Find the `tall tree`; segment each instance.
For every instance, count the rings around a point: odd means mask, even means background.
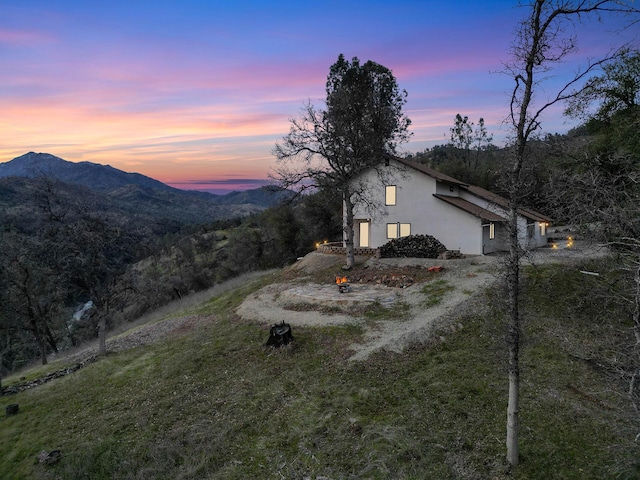
[[[588,64],[564,85],[548,98],[534,95],[543,91],[542,85],[548,77],[550,71],[577,49],[577,39],[568,32],[573,25],[591,15],[599,15],[603,18],[615,13],[637,13],[631,2],[609,0],[536,0],[524,5],[527,12],[516,31],[516,36],[511,48],[511,61],[506,66],[506,73],[513,78],[515,83],[510,102],[510,120],[514,136],[513,154],[508,182],[510,248],[506,274],[509,310],[508,333],[507,337],[509,364],[509,389],[507,413],[507,459],[510,464],[517,465],[519,461],[519,403],[520,371],[519,366],[520,328],[519,304],[520,284],[519,280],[521,253],[517,225],[517,210],[521,203],[524,189],[523,168],[527,161],[529,141],[540,127],[541,117],[550,107],[577,95],[585,88],[584,81],[596,67],[608,61],[611,56]]]
[[[452,145],[458,150],[463,152],[464,163],[466,167],[470,167],[470,154],[471,146],[474,140],[473,137],[473,129],[474,123],[469,121],[468,116],[462,116],[458,113],[455,118],[454,126],[450,130],[450,140]]]
[[[362,65],[356,56],[349,63],[341,53],[336,63],[331,66],[326,85],[326,109],[319,109],[307,102],[299,119],[292,119],[290,131],[273,149],[278,163],[272,175],[283,187],[289,188],[295,186],[301,190],[315,188],[336,192],[341,197],[345,211],[343,228],[347,254],[347,268],[355,265],[354,246],[353,213],[354,205],[359,201],[367,202],[367,189],[354,182],[358,176],[370,168],[377,169],[382,178],[382,169],[378,169],[389,155],[395,153],[398,145],[408,140],[410,120],[403,114],[402,108],[406,101],[407,91],[400,90],[391,70],[370,60]]]
[[[609,122],[616,113],[627,112],[632,112],[640,106],[640,50],[626,51],[621,54],[620,58],[603,66],[601,75],[594,76],[589,79],[584,89],[577,95],[569,100],[565,112],[569,116],[604,122]],[[588,110],[594,103],[598,105],[595,113]]]
[[[454,125],[450,130],[450,141],[452,146],[463,153],[463,158],[466,168],[470,169],[477,170],[481,151],[489,147],[493,139],[486,128],[484,118],[480,118],[477,125],[470,121],[468,116],[463,116],[458,113],[455,118]],[[471,154],[472,150],[475,152],[473,166]]]

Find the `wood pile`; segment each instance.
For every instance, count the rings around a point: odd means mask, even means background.
[[[438,240],[434,237],[429,235],[412,235],[392,240],[380,247],[380,258],[438,258],[439,255],[447,250],[445,246]]]
[[[446,251],[441,253],[438,258],[443,259],[458,259],[463,258],[463,256],[460,251],[461,250],[448,250]]]

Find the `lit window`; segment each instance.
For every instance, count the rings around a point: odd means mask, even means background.
[[[495,239],[495,225],[492,221],[489,225],[489,239]]]
[[[400,229],[400,237],[405,237],[411,235],[411,224],[407,223],[402,223],[399,225]]]
[[[396,205],[396,186],[386,186],[385,189],[385,204],[388,205]]]
[[[541,222],[540,225],[540,234],[541,236],[545,236],[546,234],[546,225],[548,225],[544,222]]]
[[[359,246],[365,248],[370,246],[369,242],[370,222],[359,222]]]
[[[388,223],[387,226],[387,238],[392,239],[398,238],[398,223]]]

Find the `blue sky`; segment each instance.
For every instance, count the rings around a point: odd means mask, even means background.
[[[180,188],[244,189],[258,186],[276,162],[271,153],[274,144],[289,131],[289,119],[297,116],[306,100],[322,107],[326,76],[339,54],[379,63],[391,69],[409,98],[404,110],[411,119],[413,138],[403,149],[412,153],[446,141],[457,112],[475,121],[483,117],[497,144],[505,140],[508,102],[513,80],[499,73],[509,57],[509,48],[517,22],[527,12],[514,1],[331,1],[325,2],[261,1],[152,1],[0,0],[0,163],[30,151],[47,152],[71,161],[92,161],[147,175]],[[581,48],[548,84],[559,83],[585,59],[601,55],[637,32],[620,32],[603,24],[588,24],[577,29]],[[543,118],[544,132],[561,133],[572,127],[556,108]]]

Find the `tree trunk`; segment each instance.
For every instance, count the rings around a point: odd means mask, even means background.
[[[99,343],[98,354],[100,356],[105,356],[106,354],[106,315],[101,315],[98,326]]]
[[[346,258],[346,264],[347,268],[351,268],[355,266],[354,238],[354,234],[353,201],[352,203],[350,192],[347,191],[343,193],[343,201],[345,208],[344,230],[345,236]]]
[[[43,320],[43,324],[47,341],[53,352],[57,354],[58,352],[57,343],[46,320]]]
[[[517,211],[514,200],[509,212],[510,230],[510,251],[507,275],[507,287],[509,298],[509,317],[507,341],[508,347],[508,386],[507,431],[506,439],[507,455],[507,461],[514,466],[519,464],[519,443],[518,439],[519,429],[519,389],[520,383],[519,360],[520,327],[519,312],[519,269],[520,257],[517,226]]]
[[[634,277],[635,289],[634,301],[635,307],[633,313],[633,317],[634,325],[633,329],[636,342],[635,345],[635,349],[636,355],[640,354],[640,290],[640,258],[638,260]],[[629,395],[636,412],[640,412],[640,397],[636,392],[638,388],[637,384],[640,380],[640,368],[637,368],[635,372],[632,375],[629,387]],[[636,437],[636,441],[640,440],[640,432]]]
[[[46,341],[39,329],[37,320],[33,313],[31,309],[29,311],[29,322],[30,326],[29,329],[33,335],[37,345],[40,352],[41,357],[42,365],[47,365],[48,361],[47,358]]]
[[[38,336],[37,341],[41,356],[42,365],[47,365],[48,363],[46,345],[46,343],[44,339]]]

